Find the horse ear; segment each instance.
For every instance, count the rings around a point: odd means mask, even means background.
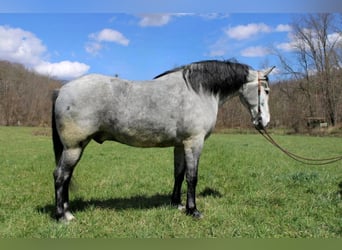
[[[274,66],[270,68],[263,71],[264,76],[266,76],[271,73],[271,71],[276,67]]]

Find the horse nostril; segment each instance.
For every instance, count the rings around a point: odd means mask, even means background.
[[[264,128],[263,124],[261,123],[263,122],[259,122],[255,124],[254,125],[257,130],[260,130]]]

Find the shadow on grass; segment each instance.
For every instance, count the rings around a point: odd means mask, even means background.
[[[171,198],[170,194],[161,194],[157,193],[157,194],[151,196],[139,195],[134,196],[125,198],[115,198],[102,200],[100,199],[94,199],[86,200],[82,198],[77,198],[70,201],[70,210],[73,212],[77,212],[84,211],[92,207],[107,209],[123,210],[130,209],[148,209],[166,206],[171,206]],[[37,207],[37,211],[40,213],[44,213],[49,214],[51,218],[55,218],[55,204],[49,204],[42,207]],[[207,187],[201,192],[197,195],[204,197],[209,196],[219,198],[223,196],[217,191],[213,189]]]
[[[210,196],[216,198],[221,198],[222,196],[222,194],[218,191],[214,189],[207,187],[203,190],[203,191],[199,193],[199,196],[205,197]]]
[[[94,199],[86,200],[82,198],[77,198],[70,201],[70,211],[75,212],[84,211],[91,207],[107,209],[123,210],[130,209],[146,209],[160,207],[170,205],[170,194],[154,194],[156,195],[149,196],[139,195],[131,197],[125,198],[115,198],[102,200],[100,199]],[[55,218],[55,204],[49,204],[42,207],[37,207],[38,212],[50,214],[51,218]]]

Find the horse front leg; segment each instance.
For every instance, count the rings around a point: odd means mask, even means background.
[[[186,209],[186,213],[196,218],[202,218],[202,214],[197,210],[196,203],[196,189],[198,178],[198,170],[199,160],[203,145],[204,140],[204,137],[194,138],[184,143],[185,157],[185,162],[186,164],[185,173],[187,184],[187,194]]]
[[[185,158],[184,147],[182,146],[180,147],[175,147],[174,150],[174,186],[172,195],[171,200],[171,204],[176,207],[180,210],[181,210],[185,209],[181,202],[181,189],[184,178],[185,172]]]

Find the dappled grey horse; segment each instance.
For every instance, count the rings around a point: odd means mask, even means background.
[[[215,125],[219,106],[223,104],[230,96],[239,95],[243,103],[250,111],[253,124],[259,128],[265,127],[269,123],[270,117],[268,106],[269,85],[267,76],[273,68],[263,71],[256,71],[243,64],[227,61],[201,61],[177,68],[166,72],[149,81],[134,82],[101,75],[88,75],[72,81],[65,85],[54,95],[52,127],[55,158],[57,166],[53,173],[55,187],[56,219],[69,221],[74,218],[69,209],[69,185],[73,171],[81,156],[84,149],[92,139],[99,143],[110,140],[137,147],[174,147],[174,186],[171,198],[171,204],[181,207],[181,187],[185,176],[187,184],[186,214],[201,218],[201,214],[196,207],[195,195],[197,180],[198,164],[204,141],[210,135]]]

